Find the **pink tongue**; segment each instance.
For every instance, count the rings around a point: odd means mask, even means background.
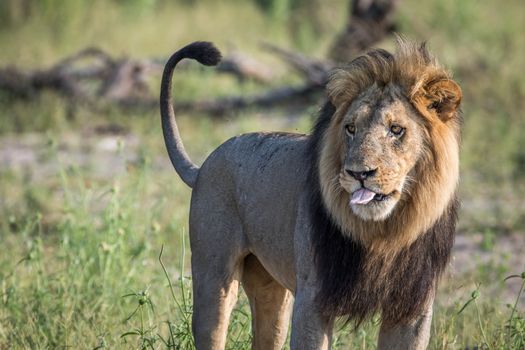
[[[350,204],[366,204],[370,202],[374,197],[376,193],[365,188],[362,188],[352,193],[352,197],[350,201]]]

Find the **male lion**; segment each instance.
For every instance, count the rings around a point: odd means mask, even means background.
[[[183,181],[193,189],[190,214],[190,233],[194,300],[193,331],[197,349],[224,349],[228,323],[241,281],[249,299],[253,320],[253,349],[281,349],[286,338],[293,298],[291,349],[326,349],[330,347],[334,319],[343,316],[357,325],[379,312],[382,322],[379,337],[379,349],[424,349],[428,344],[434,296],[438,279],[447,264],[454,238],[457,208],[458,158],[460,139],[460,88],[424,47],[399,39],[395,54],[382,50],[371,51],[332,73],[327,86],[328,99],[310,135],[286,133],[252,133],[231,138],[214,151],[199,169],[189,158],[183,147],[171,102],[171,81],[174,67],[183,58],[192,58],[206,65],[216,65],[221,55],[211,43],[195,42],[175,53],[167,62],[162,79],[160,102],[164,136],[170,159]]]

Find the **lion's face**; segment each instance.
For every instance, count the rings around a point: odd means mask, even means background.
[[[313,130],[319,135],[317,159],[317,167],[321,197],[325,208],[343,233],[350,236],[370,249],[388,251],[406,246],[413,242],[439,219],[454,197],[457,187],[459,175],[460,118],[458,109],[462,98],[461,88],[427,51],[424,45],[420,46],[399,39],[397,50],[393,55],[383,50],[375,50],[355,59],[346,66],[332,71],[327,86],[328,106]]]
[[[344,148],[341,153],[341,167],[339,175],[339,182],[341,186],[349,195],[349,206],[354,214],[365,220],[371,220],[378,221],[383,220],[389,216],[405,192],[410,190],[410,184],[418,180],[411,178],[410,174],[415,165],[424,146],[424,129],[421,123],[421,118],[403,95],[398,87],[391,85],[381,88],[374,85],[359,95],[352,103],[342,118],[340,124],[340,136],[343,140]]]

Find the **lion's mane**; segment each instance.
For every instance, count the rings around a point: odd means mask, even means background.
[[[448,263],[454,239],[458,205],[456,197],[460,135],[460,117],[455,110],[446,123],[429,112],[429,106],[437,100],[436,109],[447,104],[439,104],[454,97],[445,90],[435,97],[428,87],[432,84],[450,79],[448,73],[438,65],[423,45],[419,46],[399,40],[397,53],[393,55],[383,50],[375,50],[354,60],[346,69],[335,72],[328,85],[330,101],[323,107],[312,134],[309,152],[312,166],[309,172],[310,210],[313,226],[312,240],[320,285],[318,299],[327,315],[346,316],[357,324],[380,312],[384,322],[390,325],[409,322],[421,314],[441,274]],[[402,88],[407,99],[424,121],[426,137],[424,149],[410,175],[417,180],[403,196],[391,215],[384,221],[364,221],[352,213],[348,205],[349,196],[335,180],[340,172],[343,143],[334,130],[340,127],[341,116],[355,97],[373,84],[381,85],[396,84]]]

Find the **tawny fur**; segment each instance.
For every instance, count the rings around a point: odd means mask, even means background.
[[[253,313],[254,349],[281,349],[286,338],[292,293],[294,297],[291,339],[291,349],[329,349],[334,319],[342,315],[358,323],[377,313],[382,315],[379,349],[424,349],[428,343],[434,294],[438,280],[448,261],[454,237],[457,210],[458,158],[460,139],[460,119],[458,109],[461,99],[461,89],[429,54],[426,48],[399,39],[396,54],[377,49],[354,60],[346,67],[334,71],[327,86],[328,97],[311,135],[280,133],[253,133],[232,138],[215,150],[200,168],[193,164],[184,149],[171,104],[171,75],[176,64],[183,58],[191,58],[208,65],[217,64],[221,54],[209,43],[193,43],[175,53],[166,64],[161,87],[161,111],[164,136],[171,161],[184,182],[193,188],[190,221],[194,305],[193,330],[197,349],[224,349],[229,316],[235,303],[239,282],[244,283]],[[349,199],[359,186],[372,189],[375,194],[389,196],[362,206],[350,206]],[[359,181],[353,176],[351,167],[375,171],[370,179]],[[393,137],[389,130],[396,122],[407,128],[403,138]],[[353,137],[346,134],[345,127],[354,122],[360,127]]]

